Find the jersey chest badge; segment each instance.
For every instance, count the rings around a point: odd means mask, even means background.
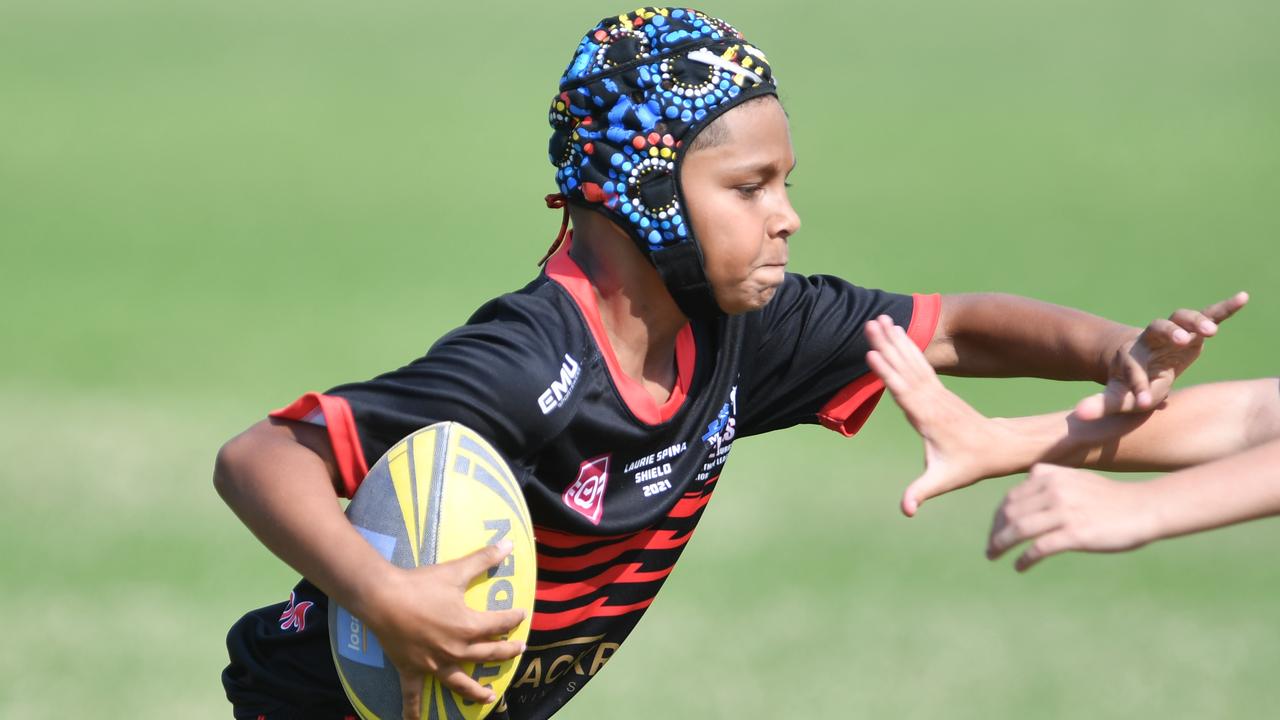
[[[607,488],[610,454],[585,461],[580,465],[578,477],[570,487],[563,493],[562,498],[566,506],[584,516],[594,524],[598,525],[602,516],[604,496]]]

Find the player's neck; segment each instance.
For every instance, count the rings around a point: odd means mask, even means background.
[[[641,382],[659,402],[665,401],[676,383],[675,347],[677,335],[688,321],[667,290],[656,270],[623,231],[603,217],[589,211],[574,211],[574,239],[569,254],[590,281],[596,296],[602,321],[622,370],[634,379]]]

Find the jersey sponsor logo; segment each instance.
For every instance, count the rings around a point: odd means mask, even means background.
[[[310,601],[296,602],[296,592],[291,591],[289,603],[279,618],[281,631],[293,629],[298,633],[305,629],[307,612],[315,605]]]
[[[567,506],[585,517],[598,526],[602,515],[604,497],[607,486],[610,455],[605,455],[582,462],[577,479],[561,496]]]
[[[599,672],[620,646],[617,642],[603,642],[603,635],[578,637],[542,645],[531,645],[526,649],[518,676],[507,691],[507,698],[517,704],[526,704],[537,701],[558,687],[567,693],[573,693],[584,683]]]
[[[542,414],[546,415],[563,406],[572,392],[581,374],[580,364],[569,354],[565,353],[558,379],[552,382],[540,395],[538,399],[538,404]]]
[[[707,426],[707,431],[701,438],[708,448],[707,457],[696,479],[699,482],[705,481],[718,472],[719,468],[724,465],[732,448],[733,441],[736,436],[736,395],[737,385],[730,390],[729,402],[723,406],[715,419]]]

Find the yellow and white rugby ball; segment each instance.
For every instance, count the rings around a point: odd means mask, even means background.
[[[524,608],[527,617],[508,637],[523,642],[528,636],[534,601],[536,574],[532,521],[520,489],[505,461],[491,445],[471,429],[454,422],[442,422],[420,429],[396,444],[373,466],[355,494],[345,513],[363,537],[393,564],[405,568],[445,562],[509,538],[515,547],[504,562],[470,584],[465,593],[466,605],[479,611]],[[331,601],[328,610],[330,643],[338,673],[348,698],[364,720],[386,720],[402,717],[402,697],[398,673],[385,656],[378,641],[361,620]],[[422,720],[480,720],[495,706],[466,701],[429,675],[423,683]],[[519,657],[502,662],[465,664],[462,669],[501,697],[513,678]]]

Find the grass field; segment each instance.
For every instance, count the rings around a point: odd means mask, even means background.
[[[211,490],[212,457],[224,439],[301,392],[368,376],[412,358],[489,296],[524,284],[559,224],[540,198],[554,189],[545,155],[547,102],[579,36],[599,17],[625,8],[607,4],[411,3],[11,0],[0,7],[0,479],[6,500],[0,514],[0,717],[229,718],[219,683],[225,629],[244,609],[284,599],[295,575],[253,540]],[[1185,378],[1189,383],[1276,373],[1280,303],[1280,5],[1263,0],[1028,3],[982,0],[972,3],[710,3],[771,55],[792,120],[799,162],[793,194],[806,226],[792,244],[793,267],[902,291],[1004,290],[1069,304],[1135,323],[1248,288],[1255,299]],[[910,522],[896,515],[897,495],[919,466],[919,443],[888,400],[861,436],[849,441],[809,428],[740,444],[689,552],[637,633],[564,717],[1220,718],[1268,716],[1280,701],[1279,522],[1263,522],[1115,556],[1054,558],[1025,577],[980,556],[991,511],[1010,479],[935,502]],[[968,380],[947,382],[990,414],[1056,410],[1091,390],[1087,385]]]

